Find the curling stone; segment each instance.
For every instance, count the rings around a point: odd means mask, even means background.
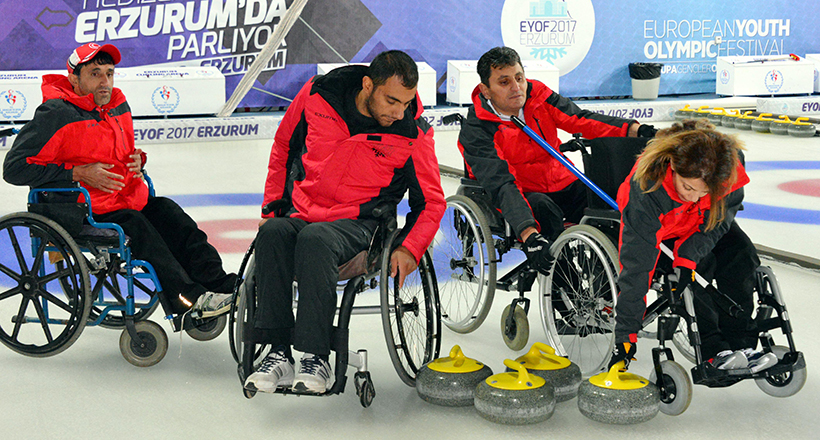
[[[658,414],[660,406],[660,399],[658,387],[646,379],[622,370],[624,363],[620,361],[610,369],[582,382],[579,388],[578,403],[579,409],[584,416],[599,422],[611,424],[634,424],[648,421]]]
[[[731,110],[731,114],[727,113],[723,115],[721,121],[721,125],[726,127],[733,128],[735,127],[735,122],[740,114],[740,110]]]
[[[773,119],[768,117],[773,115],[770,113],[765,113],[760,115],[752,121],[751,125],[751,129],[756,132],[763,133],[767,133],[771,130],[769,128]]]
[[[580,368],[568,359],[556,355],[553,348],[545,344],[536,342],[527,353],[514,361],[526,368],[529,373],[542,378],[553,387],[556,401],[561,402],[572,399],[577,396],[582,377]],[[507,368],[508,372],[513,371]]]
[[[491,368],[478,361],[465,357],[460,347],[456,345],[451,349],[449,357],[436,359],[423,366],[418,372],[416,378],[416,389],[420,397],[424,400],[431,403],[444,406],[468,406],[473,405],[474,395],[477,385],[492,374]]]
[[[797,137],[812,137],[816,134],[816,129],[815,125],[808,122],[803,122],[808,120],[808,118],[799,118],[791,124],[788,130],[789,135]]]
[[[742,130],[751,130],[751,126],[752,122],[755,118],[754,116],[749,116],[752,111],[748,111],[743,115],[739,116],[735,121],[734,129],[735,128]]]
[[[787,115],[780,115],[778,120],[773,120],[771,123],[769,128],[771,133],[779,135],[789,135],[788,130],[792,122]]]
[[[699,109],[694,110],[693,114],[691,117],[695,119],[707,118],[708,120],[708,116],[712,113],[708,106],[701,106],[697,108]]]
[[[722,126],[722,118],[725,113],[725,109],[723,108],[717,107],[713,109],[715,111],[710,112],[707,116],[707,120],[711,123],[716,126]]]
[[[686,119],[691,119],[693,116],[694,109],[690,108],[690,105],[686,104],[682,109],[675,110],[674,117],[675,121],[682,121]]]
[[[516,371],[495,374],[480,382],[475,391],[475,407],[479,414],[484,418],[496,423],[515,425],[529,424],[541,422],[550,418],[554,412],[555,400],[553,387],[540,377],[529,374],[524,366],[507,358],[503,365]]]

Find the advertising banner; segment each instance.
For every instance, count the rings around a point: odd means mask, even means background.
[[[515,48],[523,59],[549,62],[560,70],[561,93],[570,97],[631,95],[631,85],[626,66],[632,62],[663,62],[659,94],[715,93],[717,56],[764,56],[794,53],[802,55],[819,51],[817,0],[757,0],[716,2],[704,0],[622,0],[439,0],[435,1],[335,0],[309,0],[302,14],[241,104],[248,107],[286,106],[304,82],[317,72],[316,63],[368,62],[385,49],[405,49],[414,59],[428,63],[437,73],[438,93],[444,93],[448,60],[474,60],[491,47],[503,45]],[[70,52],[81,44],[93,41],[117,45],[123,54],[122,67],[215,66],[226,78],[226,93],[230,95],[290,6],[293,0],[0,0],[0,71],[62,69]]]

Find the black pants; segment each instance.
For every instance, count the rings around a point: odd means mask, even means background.
[[[173,310],[165,311],[178,314],[184,312],[190,308],[178,297],[181,293],[192,305],[199,296],[208,291],[227,293],[232,292],[236,279],[236,274],[226,274],[222,266],[222,261],[216,249],[208,243],[206,234],[199,229],[195,221],[182,210],[173,200],[162,197],[149,197],[147,204],[141,211],[127,209],[115,211],[94,216],[96,221],[118,223],[130,238],[131,257],[148,261],[154,267],[165,297]]]
[[[257,290],[257,308],[254,325],[247,336],[250,342],[290,347],[299,351],[319,355],[330,355],[333,320],[337,303],[336,287],[339,275],[338,267],[369,247],[378,222],[370,220],[356,220],[344,219],[331,222],[310,223],[295,218],[271,218],[260,227],[256,240],[255,251]],[[298,281],[298,306],[295,321],[292,309],[292,285],[294,280]]]
[[[721,351],[757,347],[757,335],[751,329],[751,316],[754,306],[753,294],[756,270],[760,263],[756,250],[750,239],[734,221],[728,232],[718,241],[713,249],[697,266],[697,270],[706,280],[715,280],[718,290],[732,299],[742,307],[744,311],[735,319],[716,304],[712,297],[701,289],[695,289],[695,310],[702,343],[701,349],[704,359],[709,359]]]
[[[524,193],[525,197],[529,203],[535,219],[541,226],[541,234],[552,242],[564,231],[564,219],[569,222],[576,223],[580,222],[587,204],[587,198],[585,185],[580,180],[576,180],[561,191],[549,193]]]

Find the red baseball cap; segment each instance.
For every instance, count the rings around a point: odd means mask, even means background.
[[[92,42],[79,47],[73,51],[67,61],[67,68],[69,73],[73,73],[74,69],[80,64],[85,63],[93,59],[96,54],[101,51],[107,53],[112,56],[115,65],[121,61],[121,55],[118,49],[114,46],[110,44],[106,44],[101,46],[99,44]]]

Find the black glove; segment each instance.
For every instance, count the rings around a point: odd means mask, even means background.
[[[624,369],[628,368],[629,363],[634,360],[634,356],[637,350],[637,344],[629,342],[621,342],[615,344],[607,369],[608,370],[612,368],[612,366],[621,361],[624,361]]]
[[[550,251],[550,242],[539,233],[534,232],[527,238],[523,248],[531,268],[536,270],[545,276],[549,275],[552,265],[554,259]]]
[[[654,138],[658,131],[653,125],[645,124],[641,124],[638,128],[637,132],[637,136],[639,137]]]
[[[675,268],[675,271],[678,276],[678,282],[675,290],[678,295],[682,295],[684,290],[695,282],[695,272],[691,269],[679,266]]]

